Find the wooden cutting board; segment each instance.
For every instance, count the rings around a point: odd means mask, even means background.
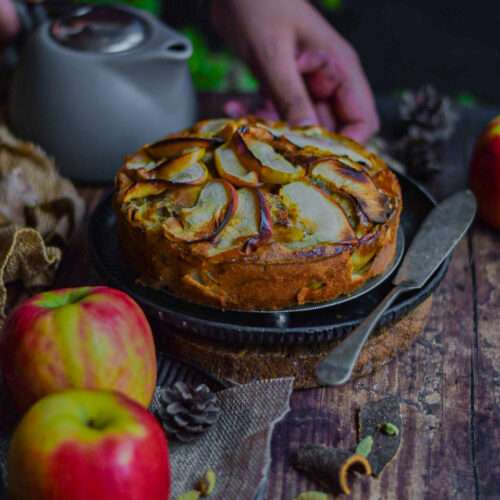
[[[243,383],[253,380],[289,376],[295,376],[295,388],[305,388],[318,387],[322,385],[316,378],[314,374],[317,363],[340,341],[322,342],[294,346],[288,345],[246,345],[208,339],[185,331],[175,330],[163,323],[151,320],[158,350],[172,353],[196,363],[215,375],[225,382],[232,381]],[[426,323],[432,305],[432,295],[407,315],[392,323],[376,329],[364,347],[353,372],[353,378],[359,378],[374,372],[411,347],[420,335]]]

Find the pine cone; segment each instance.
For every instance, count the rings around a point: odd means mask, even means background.
[[[405,136],[395,144],[395,151],[396,155],[401,162],[406,165],[408,173],[414,177],[425,180],[430,178],[441,171],[441,165],[443,154],[443,144],[440,142],[429,142],[424,139]]]
[[[417,138],[432,142],[445,141],[450,138],[453,133],[457,119],[457,114],[452,108],[451,102],[448,97],[439,95],[435,89],[430,85],[425,85],[416,92],[408,91],[403,93],[399,109],[400,115],[405,127],[405,134],[413,138]]]
[[[188,442],[195,439],[218,420],[220,412],[220,408],[217,404],[217,397],[205,384],[201,384],[195,387],[179,381],[175,383],[172,387],[162,389],[159,398],[161,406],[157,415],[167,435],[171,437],[174,437],[183,442]]]
[[[450,99],[439,95],[431,85],[426,85],[415,92],[407,91],[403,93],[402,100],[399,110],[404,127],[402,135],[392,148],[395,157],[406,165],[408,172],[416,178],[428,179],[441,170],[440,166],[445,142],[450,138],[454,130],[458,115],[452,108]]]

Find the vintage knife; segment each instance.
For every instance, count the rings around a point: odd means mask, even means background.
[[[457,193],[446,199],[434,208],[425,219],[414,238],[393,281],[395,286],[374,311],[318,364],[316,371],[317,378],[326,385],[342,385],[348,381],[363,346],[379,319],[385,311],[401,293],[422,287],[452,250],[466,232],[474,218],[476,210],[476,202],[474,196],[470,190],[466,190]]]

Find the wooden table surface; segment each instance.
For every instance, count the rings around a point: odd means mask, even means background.
[[[427,327],[412,349],[376,373],[338,388],[322,388],[295,391],[291,399],[291,410],[275,430],[272,441],[272,463],[266,499],[272,500],[291,500],[301,492],[320,488],[295,471],[289,464],[294,452],[300,445],[311,442],[334,446],[353,447],[357,441],[355,419],[360,404],[388,395],[396,395],[401,403],[403,422],[402,446],[396,460],[390,464],[381,478],[357,477],[353,484],[353,499],[453,499],[500,498],[500,313],[500,236],[478,221],[455,250],[447,275],[436,292]],[[467,164],[475,137],[499,109],[478,107],[461,109],[457,131],[447,147],[444,172],[425,185],[438,200],[466,186]],[[78,186],[87,204],[86,220],[65,251],[54,287],[89,285],[104,283],[90,263],[86,240],[88,216],[109,186]],[[392,135],[397,121],[396,101],[389,97],[378,101],[382,122],[382,135]],[[223,95],[200,94],[201,117],[212,117],[222,114]]]

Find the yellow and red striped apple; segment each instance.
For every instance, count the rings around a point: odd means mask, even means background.
[[[40,294],[27,300],[15,309],[6,320],[0,341],[0,368],[12,399],[18,411],[23,412],[38,399],[52,392],[73,388],[118,390],[145,406],[151,401],[156,382],[156,357],[153,337],[148,321],[138,304],[126,294],[116,289],[100,286],[56,290]]]
[[[124,395],[116,392],[71,389],[46,396],[33,405],[22,419],[15,431],[9,447],[8,464],[8,481],[12,500],[168,500],[170,487],[170,473],[168,447],[163,430],[154,417],[143,407]]]
[[[476,197],[479,215],[489,224],[493,227],[500,230],[500,116],[496,116],[481,133],[476,143],[471,159],[469,169],[469,184]]]

